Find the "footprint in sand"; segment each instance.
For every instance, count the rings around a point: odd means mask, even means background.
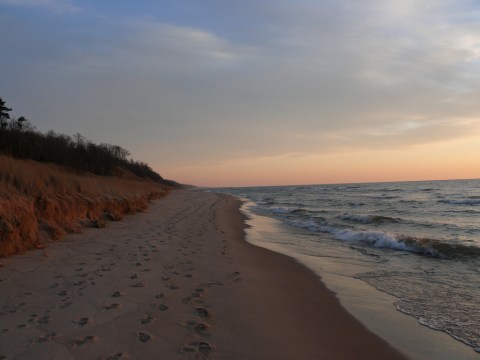
[[[147,315],[139,321],[142,323],[140,324],[145,325],[149,323],[153,320],[153,317],[149,315]]]
[[[109,305],[102,307],[106,310],[110,310],[118,308],[121,305],[117,303],[113,303]]]
[[[201,323],[197,323],[193,326],[193,330],[198,334],[204,336],[209,335],[208,332],[208,326],[205,324]]]
[[[39,315],[35,314],[31,314],[30,317],[31,318],[27,321],[32,324],[35,322],[36,322],[36,317]]]
[[[139,340],[142,342],[146,342],[150,340],[151,340],[151,336],[145,333],[141,333],[143,332],[139,333]]]
[[[183,347],[181,351],[183,353],[190,353],[197,352],[197,351],[203,355],[207,355],[211,353],[214,349],[206,342],[191,342]]]
[[[113,298],[117,298],[123,295],[121,292],[117,291],[113,293],[112,296]]]
[[[125,353],[116,353],[116,354],[109,356],[106,358],[103,359],[105,360],[127,360],[131,358]]]
[[[237,283],[242,281],[242,278],[240,276],[240,272],[236,271],[237,272],[234,272],[229,275],[228,274],[227,280],[231,283]]]
[[[158,307],[159,310],[161,311],[165,311],[169,309],[169,308],[168,306],[164,304],[160,304]]]
[[[189,346],[190,345],[185,345],[180,352],[183,353],[192,353],[196,351],[195,347]]]
[[[145,287],[145,283],[141,282],[140,282],[138,283],[137,283],[133,285],[131,285],[131,287],[138,288]]]
[[[63,303],[60,307],[61,309],[62,307],[62,309],[67,307],[73,304],[73,302],[67,302]],[[80,293],[79,296],[81,296],[84,294]]]
[[[48,333],[48,334],[41,336],[37,337],[35,340],[36,343],[41,343],[45,342],[49,340],[53,340],[56,336],[56,333]]]
[[[40,324],[48,324],[50,320],[50,317],[49,316],[45,316],[41,318],[38,322]]]
[[[82,318],[78,321],[78,325],[83,326],[87,325],[90,321],[89,318],[85,317],[83,318]]]
[[[207,342],[199,342],[198,345],[198,351],[203,354],[205,355],[210,353],[214,350],[213,349]]]
[[[195,313],[202,318],[206,319],[210,317],[210,315],[207,309],[199,307],[195,309]]]
[[[92,342],[98,339],[96,336],[90,335],[80,339],[74,339],[73,342],[74,347],[83,345],[89,342]]]

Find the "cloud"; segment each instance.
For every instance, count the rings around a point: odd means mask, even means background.
[[[118,49],[117,58],[135,61],[160,69],[167,68],[169,72],[179,69],[183,72],[187,68],[204,69],[235,66],[247,60],[254,49],[244,46],[238,46],[215,34],[199,28],[147,21],[136,21],[129,22],[130,35],[124,39],[124,48]]]
[[[18,6],[36,8],[45,8],[55,12],[62,13],[70,13],[79,11],[81,8],[69,0],[0,0],[0,4],[4,4]]]
[[[167,20],[145,17],[103,18],[101,22],[86,25],[65,40],[52,31],[49,36],[57,41],[54,51],[32,60],[35,66],[10,65],[8,73],[21,99],[32,104],[56,104],[42,108],[32,105],[32,112],[47,130],[47,126],[69,133],[80,132],[91,138],[123,145],[154,163],[158,153],[171,154],[161,159],[165,164],[212,163],[231,159],[299,153],[323,153],[361,149],[379,149],[398,148],[471,136],[479,130],[480,105],[477,100],[480,95],[480,26],[471,16],[475,7],[467,0],[409,1],[379,0],[351,1],[281,1],[273,5],[247,0],[238,5],[212,0],[201,3],[188,2],[194,10],[202,6],[202,21],[176,21],[173,15]],[[26,37],[16,41],[26,49],[33,48]],[[44,4],[72,4],[44,0]],[[26,5],[34,1],[15,1]]]

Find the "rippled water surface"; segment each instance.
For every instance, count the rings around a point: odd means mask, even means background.
[[[286,245],[292,250],[314,256],[333,256],[345,262],[362,265],[354,277],[363,280],[377,289],[398,297],[395,305],[398,310],[415,317],[424,325],[447,333],[480,352],[480,180],[449,181],[300,186],[274,187],[230,188],[214,190],[232,194],[249,201],[250,211],[279,219],[285,223],[308,232],[310,236],[292,236]]]

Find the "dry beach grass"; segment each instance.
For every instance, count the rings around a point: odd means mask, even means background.
[[[165,195],[169,188],[148,180],[141,179],[129,174],[127,178],[110,177],[76,173],[55,165],[38,163],[33,161],[15,159],[0,155],[0,256],[6,256],[36,247],[43,247],[46,240],[62,238],[66,233],[78,231],[81,226],[103,226],[106,220],[118,220],[126,214],[144,210],[151,199]]]

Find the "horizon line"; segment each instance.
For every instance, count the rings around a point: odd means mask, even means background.
[[[192,186],[199,188],[205,188],[209,189],[220,188],[239,188],[262,187],[266,188],[271,187],[293,187],[310,186],[333,185],[351,185],[374,184],[402,183],[427,182],[454,181],[469,181],[480,180],[480,178],[457,178],[455,179],[435,179],[413,180],[408,180],[386,181],[374,181],[352,182],[342,182],[334,183],[336,182],[322,183],[293,184],[266,185],[257,185],[235,186],[207,186],[187,185]]]

